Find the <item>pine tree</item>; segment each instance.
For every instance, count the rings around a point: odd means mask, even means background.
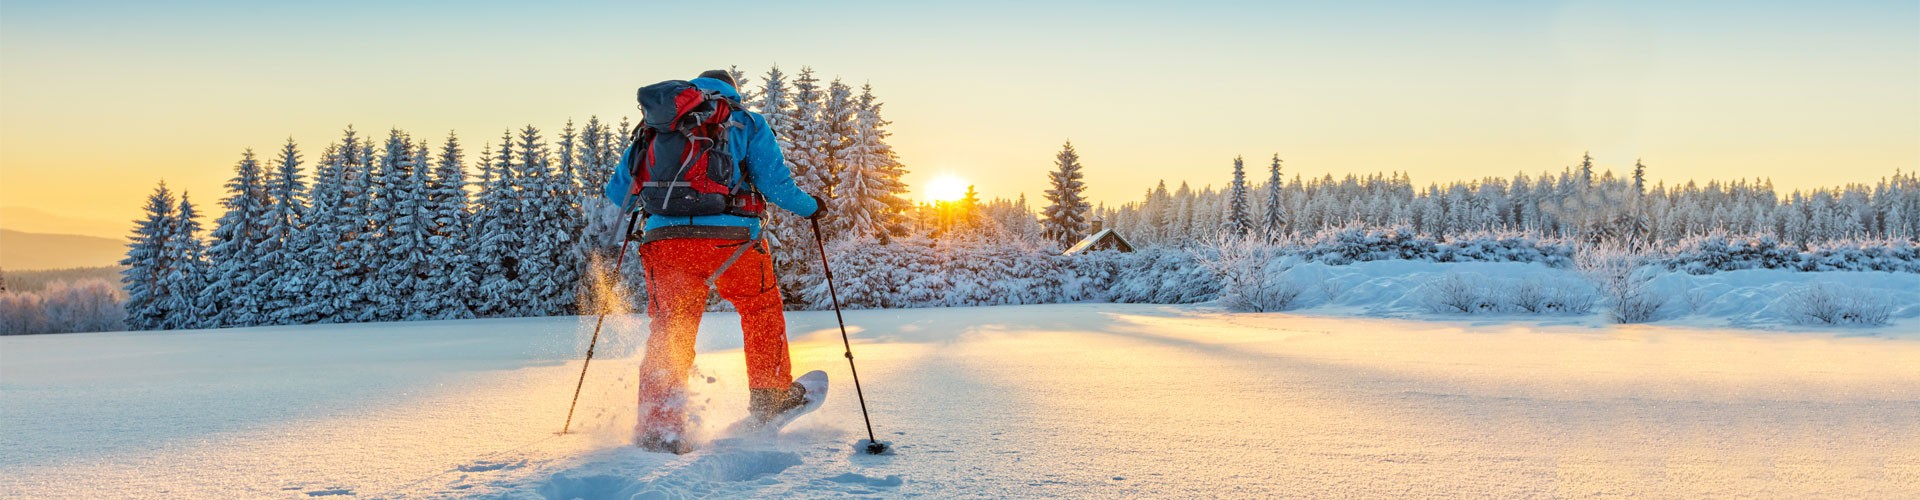
[[[371,243],[367,261],[374,274],[362,282],[361,295],[370,303],[367,321],[419,320],[432,317],[437,311],[419,310],[421,294],[432,293],[424,289],[424,277],[431,268],[427,255],[430,251],[431,217],[427,210],[425,174],[418,164],[414,143],[406,133],[395,129],[390,132],[371,175],[374,195],[368,212]]]
[[[903,211],[911,204],[902,195],[907,187],[898,178],[905,172],[885,139],[889,134],[883,129],[888,123],[879,116],[880,106],[868,85],[856,105],[857,114],[851,143],[842,154],[844,165],[839,175],[840,183],[835,187],[836,199],[834,224],[839,233],[852,237],[868,237],[884,239],[904,233]]]
[[[956,202],[958,224],[962,231],[973,234],[980,221],[980,204],[978,196],[974,185],[968,185],[967,189],[961,199]]]
[[[261,248],[268,237],[268,210],[270,201],[261,167],[253,151],[248,148],[235,168],[236,175],[226,184],[228,195],[221,203],[226,212],[215,221],[217,225],[212,234],[214,241],[208,251],[208,258],[213,271],[211,280],[202,299],[212,310],[209,326],[224,327],[253,326],[264,322],[261,307],[265,294],[255,286]]]
[[[207,285],[208,267],[205,258],[206,245],[200,236],[201,230],[197,212],[186,193],[182,193],[177,214],[173,221],[173,229],[165,249],[171,269],[166,279],[166,309],[168,313],[160,328],[167,329],[193,329],[207,327],[208,311],[200,302],[201,292]]]
[[[290,324],[294,319],[296,305],[310,297],[311,291],[301,272],[304,264],[297,254],[301,242],[297,241],[305,218],[306,206],[303,201],[307,190],[300,168],[302,159],[295,141],[290,137],[273,163],[274,169],[267,190],[271,201],[264,225],[265,235],[255,259],[259,269],[249,287],[261,294],[261,324]]]
[[[559,285],[567,288],[566,296],[559,299],[563,313],[573,313],[582,284],[581,278],[592,272],[590,256],[596,254],[592,239],[581,237],[587,228],[586,208],[593,206],[594,198],[600,198],[600,188],[586,189],[580,184],[580,166],[575,157],[580,138],[570,118],[562,131],[557,153],[558,167],[554,172],[555,176],[548,185],[553,203],[545,207],[560,232],[555,235],[559,249],[555,263],[569,268],[559,270],[557,280]]]
[[[529,125],[522,130],[518,144],[520,163],[516,166],[520,187],[519,225],[527,236],[519,250],[520,275],[526,287],[526,296],[519,314],[523,316],[546,316],[566,313],[573,304],[579,268],[572,256],[571,235],[578,232],[571,229],[573,209],[572,189],[566,186],[569,182],[554,171],[550,162],[548,147],[537,128]]]
[[[1635,167],[1632,175],[1634,192],[1637,197],[1645,193],[1645,167],[1640,159],[1636,159]]]
[[[1285,234],[1286,217],[1283,211],[1282,196],[1282,161],[1276,153],[1272,159],[1269,177],[1266,190],[1267,194],[1265,220],[1265,233],[1269,239],[1277,241]]]
[[[344,164],[340,206],[335,222],[341,235],[339,247],[334,258],[338,268],[336,280],[341,291],[341,302],[335,317],[322,320],[330,322],[367,322],[380,320],[379,298],[367,295],[374,282],[382,279],[379,272],[385,260],[384,248],[379,231],[384,224],[376,225],[373,215],[378,189],[373,140],[348,137],[353,147],[342,147]]]
[[[857,107],[849,87],[836,77],[830,83],[822,105],[819,119],[822,125],[824,146],[822,156],[825,160],[826,169],[822,171],[817,170],[813,173],[820,178],[820,185],[825,186],[829,196],[837,200],[840,195],[835,189],[848,165],[855,135]]]
[[[750,80],[743,71],[740,70],[736,64],[729,67],[728,72],[734,83],[735,90],[740,95],[740,102],[745,103],[753,102],[757,97],[747,86]]]
[[[1578,177],[1581,189],[1591,188],[1594,184],[1594,168],[1590,152],[1583,152],[1583,158],[1578,171]]]
[[[121,272],[122,280],[127,296],[123,306],[127,314],[126,323],[132,330],[151,330],[163,328],[170,317],[167,298],[174,292],[167,287],[167,278],[172,269],[166,250],[172,237],[175,226],[175,201],[172,193],[162,181],[149,197],[144,208],[146,216],[138,223],[129,239],[127,256],[118,263],[125,267]]]
[[[1056,158],[1056,169],[1049,174],[1051,188],[1045,192],[1049,204],[1043,212],[1042,225],[1045,231],[1045,237],[1063,247],[1070,245],[1085,234],[1089,227],[1088,215],[1089,205],[1083,196],[1085,189],[1080,159],[1068,140]]]
[[[791,153],[795,148],[793,141],[796,122],[795,108],[785,76],[775,64],[765,75],[762,88],[752,105],[756,111],[763,115],[784,151]]]
[[[305,223],[296,235],[296,243],[292,249],[298,268],[287,280],[305,288],[307,296],[285,313],[284,318],[289,324],[305,324],[335,321],[349,294],[342,287],[340,262],[344,260],[339,252],[342,234],[338,225],[346,170],[340,144],[333,144],[326,149],[318,163],[309,194],[309,206]]]
[[[450,131],[428,179],[427,188],[431,230],[428,240],[429,258],[425,290],[432,292],[423,297],[426,302],[420,306],[423,311],[431,311],[431,319],[461,319],[474,317],[470,305],[476,296],[478,282],[468,254],[471,233],[467,225],[470,218],[463,153],[456,134]]]
[[[831,199],[828,182],[831,177],[831,157],[827,146],[832,137],[828,125],[822,117],[825,97],[810,67],[803,67],[794,87],[794,108],[790,117],[783,118],[794,130],[790,144],[783,144],[789,166],[798,187],[804,191]]]
[[[526,297],[521,279],[520,247],[524,246],[519,218],[520,208],[519,181],[512,157],[512,135],[509,131],[502,137],[503,143],[495,154],[483,156],[482,184],[474,221],[475,243],[472,252],[473,264],[479,275],[478,297],[473,306],[476,317],[498,317],[516,314]]]
[[[1236,156],[1233,162],[1233,175],[1230,187],[1230,198],[1225,228],[1228,234],[1237,237],[1246,235],[1252,227],[1252,219],[1248,203],[1248,193],[1243,158]]]

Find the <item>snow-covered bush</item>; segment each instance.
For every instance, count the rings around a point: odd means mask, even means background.
[[[1654,268],[1649,267],[1650,257],[1619,246],[1594,245],[1584,249],[1578,254],[1575,263],[1581,274],[1596,285],[1609,302],[1609,319],[1617,323],[1641,323],[1657,319],[1666,302],[1666,296],[1649,284],[1657,275]]]
[[[1109,290],[1109,301],[1127,303],[1187,304],[1214,300],[1220,292],[1219,282],[1209,269],[1201,264],[1195,251],[1161,246],[1147,248],[1133,253],[1093,252],[1079,256],[1086,259],[1105,258],[1113,263],[1113,285]]]
[[[1479,279],[1472,279],[1457,273],[1449,273],[1433,279],[1421,286],[1422,302],[1430,312],[1449,314],[1470,314],[1496,312],[1500,305],[1495,301],[1493,295]]]
[[[1252,312],[1267,312],[1287,310],[1296,306],[1305,289],[1286,275],[1291,262],[1281,257],[1281,249],[1256,239],[1223,234],[1204,242],[1208,252],[1201,262],[1217,279],[1221,286],[1220,298],[1222,305],[1230,310]]]
[[[1783,300],[1790,319],[1799,324],[1860,325],[1874,326],[1887,324],[1893,308],[1889,302],[1881,298],[1828,283],[1812,283],[1793,290]]]
[[[1771,236],[1737,237],[1717,233],[1689,238],[1668,249],[1662,263],[1666,269],[1701,275],[1717,272],[1751,269],[1782,269],[1802,271],[1875,271],[1920,273],[1920,249],[1913,242],[1902,240],[1842,240],[1816,244],[1804,252]]]
[[[1544,283],[1546,301],[1540,305],[1542,313],[1563,314],[1586,314],[1591,312],[1597,298],[1591,286],[1586,283],[1570,280],[1551,280]]]
[[[122,306],[125,296],[119,287],[99,279],[89,279],[73,283],[55,282],[36,292],[0,292],[0,335],[111,331],[124,330],[126,314]]]
[[[1572,245],[1551,241],[1544,241],[1518,233],[1471,233],[1452,238],[1444,242],[1416,233],[1411,228],[1373,229],[1357,226],[1320,231],[1304,243],[1298,252],[1303,259],[1333,265],[1380,260],[1424,260],[1438,262],[1538,262],[1561,268],[1570,266],[1573,253]]]
[[[1520,311],[1530,313],[1538,313],[1545,312],[1550,298],[1548,290],[1540,280],[1528,278],[1520,280],[1507,289],[1505,293],[1506,303]]]

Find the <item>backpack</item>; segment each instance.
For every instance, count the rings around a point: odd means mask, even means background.
[[[743,125],[731,119],[734,113],[743,111],[739,104],[715,91],[701,89],[686,81],[671,80],[639,88],[638,98],[644,117],[636,132],[635,151],[626,167],[634,180],[629,193],[637,197],[643,214],[673,216],[733,215],[756,218],[764,211],[765,199],[757,192],[729,148],[730,131]]]

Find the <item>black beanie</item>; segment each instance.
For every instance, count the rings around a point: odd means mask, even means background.
[[[719,80],[724,82],[731,86],[737,87],[737,83],[733,79],[732,75],[728,71],[715,69],[703,72],[697,76],[700,78],[710,78]]]

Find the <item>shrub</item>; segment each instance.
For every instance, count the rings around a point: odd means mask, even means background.
[[[1461,314],[1472,314],[1498,311],[1498,305],[1484,286],[1456,273],[1450,273],[1427,282],[1421,287],[1423,303],[1430,311],[1438,313]]]
[[[1666,298],[1649,284],[1655,274],[1649,264],[1652,260],[1647,256],[1622,247],[1597,245],[1585,249],[1577,255],[1576,266],[1583,276],[1595,284],[1611,305],[1608,314],[1610,320],[1617,323],[1639,323],[1657,320],[1666,303]]]
[[[1815,283],[1798,288],[1788,294],[1784,300],[1789,319],[1800,324],[1845,325],[1859,325],[1874,326],[1887,324],[1891,313],[1891,304],[1886,300],[1861,292],[1825,283]]]

